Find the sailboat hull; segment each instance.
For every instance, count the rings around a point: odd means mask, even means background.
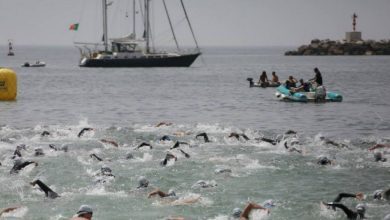
[[[80,64],[80,67],[189,67],[196,59],[201,53],[195,53],[193,54],[187,54],[178,56],[164,57],[153,57],[133,58],[121,59],[117,58],[109,59],[87,59]]]

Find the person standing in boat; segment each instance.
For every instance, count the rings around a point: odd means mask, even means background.
[[[317,67],[314,68],[315,76],[314,78],[310,80],[315,87],[318,87],[323,85],[323,82],[321,73]]]
[[[260,76],[258,83],[259,85],[264,86],[268,86],[269,84],[269,80],[267,76],[266,71],[263,71],[261,75]]]

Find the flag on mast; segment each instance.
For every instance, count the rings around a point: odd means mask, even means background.
[[[73,23],[75,24],[71,24],[69,28],[69,30],[72,30],[77,31],[79,26],[79,23]]]

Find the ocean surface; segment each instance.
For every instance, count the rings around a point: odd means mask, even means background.
[[[76,213],[80,205],[89,204],[94,208],[94,220],[164,219],[170,216],[181,216],[187,219],[231,219],[233,208],[244,208],[249,200],[260,204],[271,198],[275,203],[269,215],[259,211],[253,212],[253,219],[347,219],[341,210],[333,211],[320,205],[321,201],[330,202],[341,192],[365,194],[366,215],[368,219],[381,219],[390,212],[390,201],[374,201],[371,195],[376,189],[390,189],[390,150],[381,149],[374,152],[383,152],[387,162],[375,162],[373,152],[366,150],[375,143],[390,143],[390,56],[343,56],[303,57],[283,56],[284,51],[293,49],[280,47],[262,48],[205,48],[201,57],[189,68],[78,68],[79,53],[75,47],[62,47],[15,46],[15,57],[7,57],[7,48],[0,47],[0,66],[12,68],[18,76],[18,95],[16,101],[0,103],[0,208],[19,205],[19,209],[5,215],[5,219],[40,219],[61,220],[68,219]],[[328,90],[343,94],[343,103],[298,103],[278,101],[275,96],[275,88],[249,88],[248,77],[258,79],[261,71],[276,72],[283,81],[290,75],[307,80],[314,77],[313,67],[319,67]],[[16,147],[25,143],[26,149],[21,150],[22,159],[37,161],[39,166],[29,165],[17,174],[9,174],[14,162],[11,158]],[[39,178],[61,196],[55,199],[46,198],[44,193],[28,183]],[[177,199],[147,198],[148,193],[157,188],[166,192],[172,188],[176,193]],[[48,65],[42,68],[22,68],[21,63],[43,61]],[[137,190],[138,180],[142,175],[150,181],[149,189]],[[316,164],[319,156],[326,156],[333,161],[332,165],[324,166]],[[102,166],[110,167],[115,178],[98,175]],[[179,159],[168,161],[166,166],[159,165],[169,151]],[[251,140],[228,138],[231,132],[244,133]],[[353,210],[360,201],[349,198],[341,201]],[[202,138],[194,138],[200,132],[206,132],[212,142],[206,144]],[[282,140],[275,145],[256,139],[261,137]],[[303,152],[290,152],[283,147],[285,142]],[[170,149],[176,141],[187,142],[178,149]],[[151,144],[153,148],[135,148],[143,142]],[[45,156],[34,156],[36,148],[41,148]],[[80,129],[95,128],[78,137]],[[172,141],[159,141],[163,135],[169,135]],[[216,173],[217,169],[231,169],[229,173]],[[100,139],[112,140],[118,143],[117,147]],[[93,153],[104,160],[102,162],[89,156]],[[295,130],[297,134],[285,135],[287,130]],[[168,122],[172,125],[155,126],[161,122]],[[209,188],[196,183],[202,179]],[[41,137],[42,131],[49,131],[49,135]],[[50,149],[49,144],[55,145],[59,150]],[[187,159],[179,149],[190,155]],[[332,140],[337,146],[325,140]],[[128,153],[134,157],[127,159]],[[66,146],[67,152],[61,151]]]

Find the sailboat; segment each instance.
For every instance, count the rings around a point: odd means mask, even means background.
[[[139,39],[136,38],[135,27],[135,16],[136,12],[135,5],[135,0],[133,0],[133,33],[126,37],[111,39],[108,38],[107,15],[107,8],[111,3],[107,3],[107,0],[102,0],[103,18],[103,42],[104,50],[90,50],[84,43],[84,46],[78,46],[81,56],[79,67],[189,67],[201,53],[197,42],[183,2],[183,0],[180,0],[184,14],[192,34],[196,47],[195,51],[188,53],[181,53],[175,34],[171,20],[164,0],[162,0],[168,20],[169,20],[170,28],[178,50],[174,52],[164,52],[158,51],[151,47],[151,39],[150,10],[150,0],[144,0],[143,4],[144,10],[143,18],[144,28],[143,38]]]
[[[9,40],[8,43],[9,50],[7,55],[10,56],[14,56],[14,54],[11,40]]]

